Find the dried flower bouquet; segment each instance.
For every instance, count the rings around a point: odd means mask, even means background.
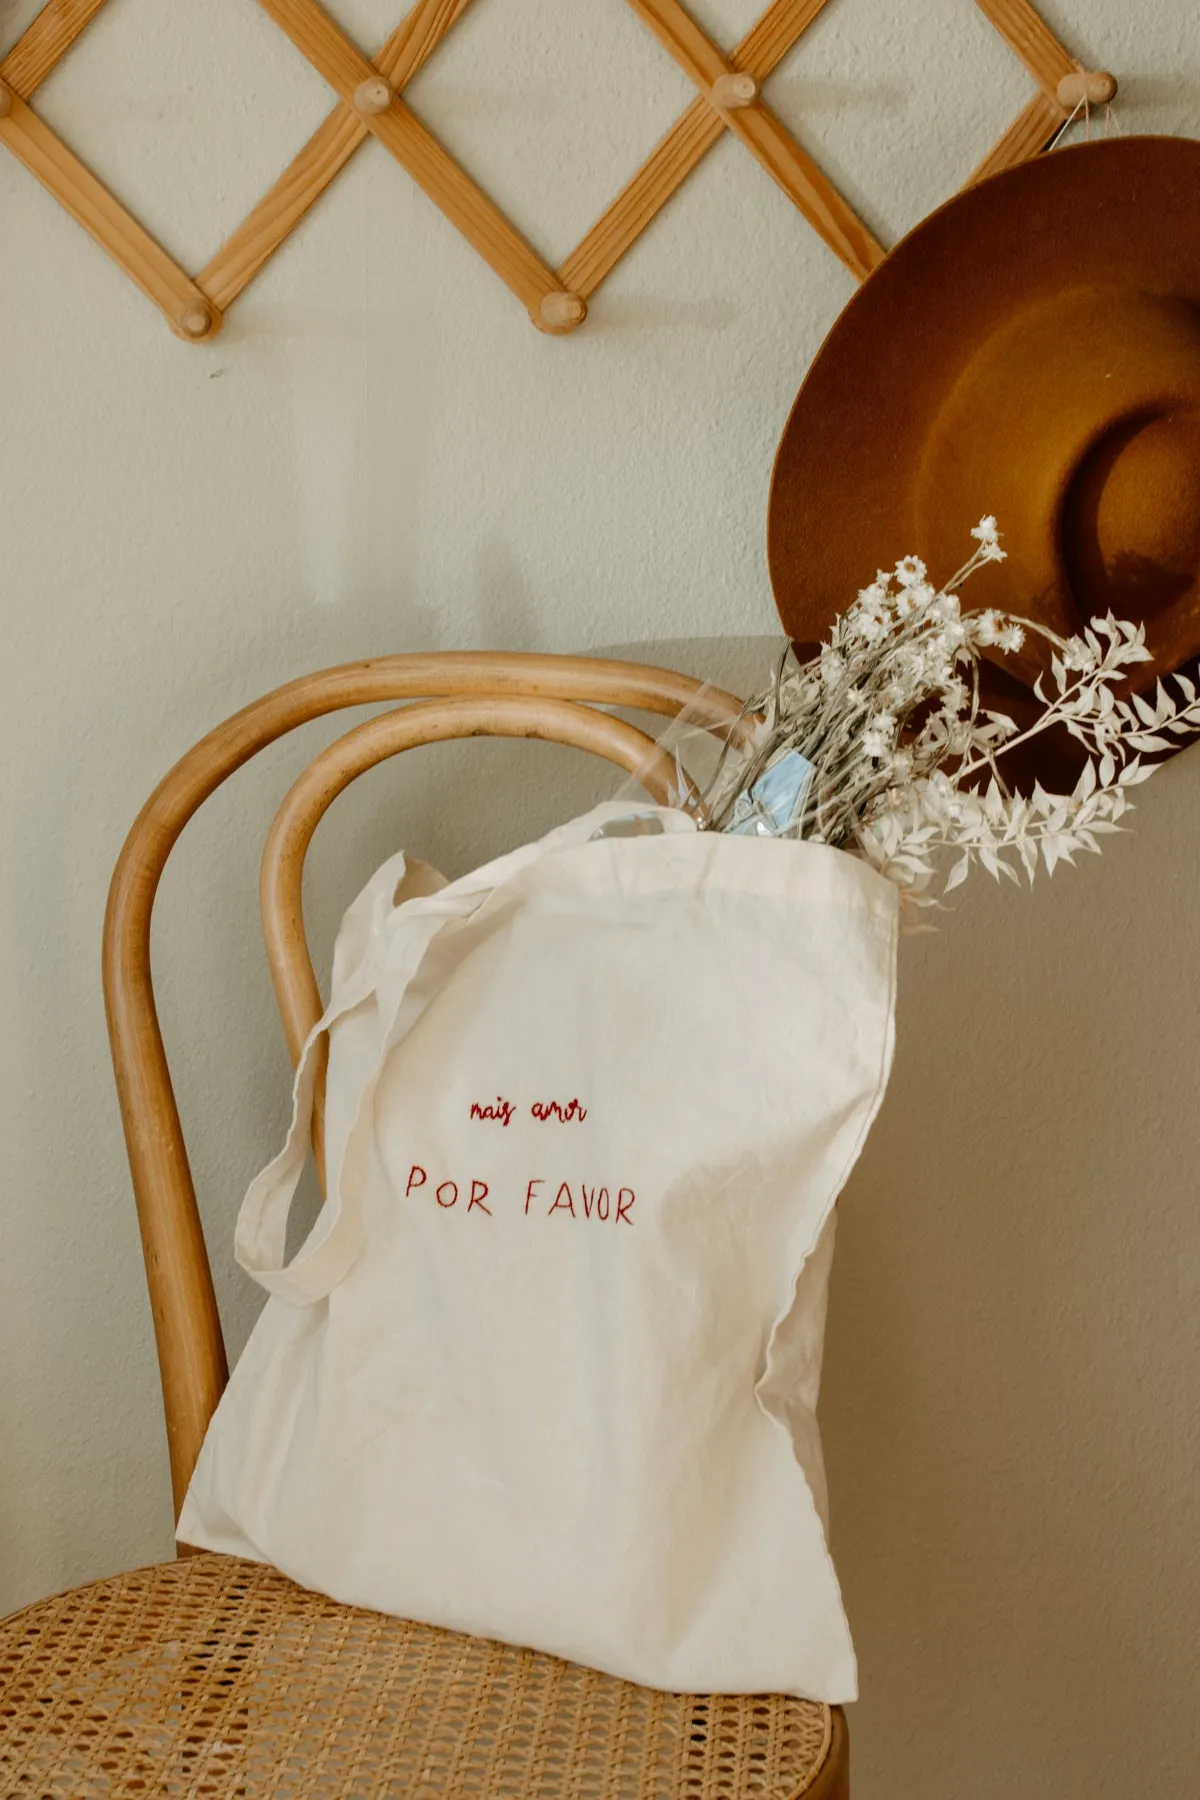
[[[691,799],[706,830],[809,839],[861,855],[918,902],[928,905],[963,881],[975,861],[997,878],[1034,877],[1040,862],[1049,872],[1081,850],[1096,851],[1130,808],[1129,790],[1153,772],[1152,758],[1176,747],[1167,734],[1191,735],[1200,729],[1196,684],[1182,674],[1171,676],[1177,696],[1160,681],[1153,699],[1125,691],[1129,667],[1150,660],[1143,628],[1111,617],[1093,619],[1083,635],[1064,639],[1038,623],[992,610],[963,611],[958,592],[978,567],[1005,557],[994,517],[974,527],[975,551],[949,582],[935,590],[920,559],[909,555],[861,591],[813,660],[799,664],[786,646],[767,692],[746,706],[740,743],[728,743],[715,772]],[[1017,653],[1031,632],[1050,645],[1050,678],[1039,677],[1033,690],[1042,710],[1026,729],[980,702],[980,660],[984,650]],[[1004,758],[1059,724],[1084,747],[1087,760],[1072,794],[1018,793],[1005,781]]]

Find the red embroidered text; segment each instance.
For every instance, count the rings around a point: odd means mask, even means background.
[[[477,1209],[491,1219],[497,1206],[501,1215],[521,1205],[523,1217],[548,1218],[560,1213],[574,1220],[633,1225],[631,1214],[637,1197],[632,1187],[612,1187],[547,1178],[528,1179],[522,1196],[520,1188],[498,1190],[478,1177],[465,1182],[450,1178],[432,1180],[423,1165],[412,1164],[404,1191],[405,1199],[427,1188],[430,1194],[421,1193],[422,1205],[433,1203],[444,1212],[452,1211],[462,1200],[464,1216]]]
[[[510,1124],[515,1112],[514,1104],[498,1095],[495,1103],[482,1104],[474,1102],[470,1105],[470,1119],[498,1121],[506,1128]]]
[[[533,1103],[530,1109],[532,1116],[536,1119],[543,1122],[553,1119],[563,1122],[582,1121],[587,1118],[587,1109],[582,1106],[578,1098],[573,1098],[569,1103],[562,1103],[555,1101]]]
[[[611,1217],[615,1223],[633,1224],[630,1214],[636,1199],[635,1191],[624,1186],[616,1190],[615,1203],[608,1187],[588,1186],[581,1182],[573,1189],[570,1183],[564,1181],[558,1185],[554,1198],[547,1210],[547,1217],[563,1210],[573,1218],[595,1219],[606,1223]],[[526,1191],[524,1210],[527,1217],[534,1202],[544,1203],[544,1198],[535,1191],[548,1185],[543,1179],[529,1181]]]
[[[470,1183],[466,1211],[477,1208],[492,1217],[491,1208],[484,1203],[489,1191],[488,1183],[474,1178]],[[435,1198],[438,1205],[444,1209],[454,1208],[460,1197],[459,1184],[452,1180],[445,1180],[435,1188]],[[418,1164],[411,1167],[405,1191],[406,1198],[416,1189],[425,1185],[428,1179],[427,1172]]]

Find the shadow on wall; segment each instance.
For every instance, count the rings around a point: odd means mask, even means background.
[[[1197,1721],[1178,1718],[1163,1672],[1192,1664],[1200,1597],[1196,1471],[1200,1464],[1200,1230],[1196,1202],[1196,1085],[1200,939],[1190,848],[1200,833],[1200,751],[1187,751],[1142,792],[1132,831],[1097,858],[1022,892],[977,874],[938,921],[938,933],[902,944],[896,1061],[888,1095],[840,1209],[822,1411],[833,1519],[833,1547],[858,1647],[862,1698],[852,1715],[856,1800],[965,1800],[978,1795],[1138,1792],[1146,1739],[1180,1760],[1163,1792],[1178,1800],[1194,1791]],[[622,646],[618,653],[688,668],[747,693],[760,685],[774,646],[763,641]]]

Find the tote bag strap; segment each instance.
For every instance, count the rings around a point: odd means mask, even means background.
[[[376,1063],[357,1102],[346,1145],[327,1200],[307,1241],[289,1264],[284,1264],[288,1215],[308,1156],[312,1122],[318,1043],[335,1022],[376,993],[379,981],[379,957],[368,954],[361,959],[305,1042],[294,1080],[292,1120],[283,1148],[250,1185],[239,1214],[234,1243],[236,1261],[267,1291],[300,1306],[324,1297],[336,1286],[356,1258],[362,1239],[362,1130],[386,1055],[398,1037],[396,1023],[409,1030],[416,1017],[405,1017],[404,997],[432,941],[449,924],[474,911],[486,897],[485,891],[437,904],[441,899],[408,902],[402,942],[392,944],[391,971],[395,1002]]]
[[[692,820],[667,808],[607,803],[540,840],[500,858],[430,896],[390,905],[404,857],[395,857],[379,871],[347,915],[346,925],[367,926],[368,946],[333,992],[329,1007],[307,1038],[295,1076],[291,1125],[283,1149],[251,1183],[240,1211],[235,1234],[235,1257],[241,1267],[269,1293],[299,1306],[327,1297],[352,1266],[362,1246],[364,1201],[375,1092],[389,1053],[415,1025],[432,996],[409,991],[434,940],[449,927],[470,918],[497,888],[552,852],[586,842],[614,818],[653,814],[661,817],[664,831],[695,830]],[[338,1019],[381,989],[386,986],[389,1007],[377,1060],[358,1099],[332,1189],[310,1235],[290,1263],[285,1263],[286,1223],[307,1157],[312,1123],[317,1043]]]

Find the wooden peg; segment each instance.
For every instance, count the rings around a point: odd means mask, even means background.
[[[358,114],[365,117],[375,116],[387,112],[396,94],[390,82],[380,74],[365,80],[356,88],[353,97],[354,108]]]
[[[216,316],[212,308],[203,302],[196,302],[183,310],[179,316],[178,323],[181,333],[191,341],[201,341],[212,334],[216,321]]]
[[[568,291],[553,291],[544,296],[540,304],[536,322],[545,331],[558,334],[570,332],[583,322],[587,315],[586,303],[579,294]]]
[[[1117,77],[1106,71],[1091,71],[1079,69],[1061,79],[1056,90],[1059,103],[1066,111],[1071,112],[1084,103],[1090,106],[1102,106],[1112,101],[1118,90]]]
[[[710,91],[712,102],[722,110],[734,110],[748,106],[758,98],[759,87],[753,76],[744,72],[722,74],[713,84]]]
[[[12,89],[4,82],[0,80],[0,117],[5,117],[11,112],[13,97]]]

